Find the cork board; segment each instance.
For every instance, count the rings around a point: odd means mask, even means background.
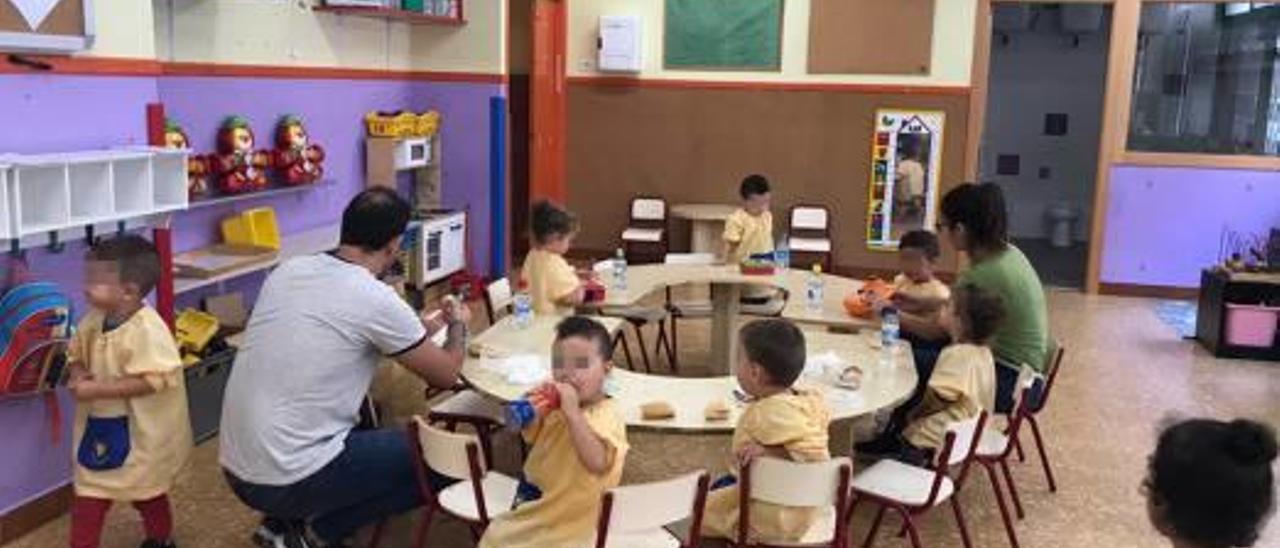
[[[85,49],[88,44],[88,36],[93,33],[90,25],[92,9],[91,0],[56,0],[51,10],[40,21],[37,27],[32,28],[15,3],[25,0],[0,0],[0,51],[32,51],[71,52]]]
[[[939,195],[962,182],[969,97],[965,94],[936,94],[913,90],[889,91],[841,89],[796,92],[790,90],[632,87],[624,88],[575,83],[568,86],[567,155],[567,206],[579,216],[582,228],[573,244],[580,250],[609,253],[626,224],[628,202],[634,195],[662,195],[670,204],[691,203],[737,204],[737,187],[744,174],[762,173],[772,180],[775,232],[785,228],[787,211],[792,205],[820,203],[829,207],[836,266],[866,269],[897,269],[896,254],[866,249],[868,190],[872,168],[871,155],[877,109],[890,108],[945,112],[948,130],[943,137]],[[686,229],[675,223],[671,240],[674,252],[687,245]],[[954,257],[947,251],[946,270],[954,268]]]
[[[811,0],[808,72],[816,74],[864,74],[929,75],[931,68],[935,0]]]

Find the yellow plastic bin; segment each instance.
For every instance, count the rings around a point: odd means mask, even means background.
[[[211,314],[193,309],[186,309],[181,312],[175,320],[175,339],[181,349],[194,353],[199,353],[205,348],[217,333],[220,327],[218,318]]]
[[[274,209],[267,207],[246,210],[238,215],[224,219],[221,226],[223,238],[226,243],[267,248],[276,250],[280,249],[281,243],[279,230]]]

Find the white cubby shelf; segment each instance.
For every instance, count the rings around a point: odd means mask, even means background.
[[[0,239],[19,239],[26,236],[131,219],[186,209],[188,205],[186,164],[189,151],[157,148],[135,148],[32,155],[0,155]]]

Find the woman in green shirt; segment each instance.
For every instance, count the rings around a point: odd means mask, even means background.
[[[956,285],[972,284],[1000,296],[1004,306],[1004,319],[997,331],[992,346],[996,361],[996,412],[1012,412],[1016,381],[1021,363],[1043,373],[1048,349],[1048,315],[1044,291],[1037,274],[1023,253],[1008,242],[1007,213],[1002,192],[997,185],[965,183],[947,192],[942,201],[938,234],[958,251],[967,253],[970,267],[959,275]],[[901,326],[905,337],[913,342],[913,350],[919,381],[912,398],[896,409],[885,432],[876,440],[859,445],[858,450],[874,453],[890,452],[910,410],[918,404],[931,375],[939,354],[947,339],[946,315],[924,316],[901,314]],[[1038,399],[1038,385],[1030,397]]]

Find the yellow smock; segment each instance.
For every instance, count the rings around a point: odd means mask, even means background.
[[[584,467],[575,450],[567,421],[561,411],[554,411],[524,430],[523,435],[531,449],[524,466],[525,479],[539,488],[542,494],[538,500],[524,503],[511,512],[491,522],[480,543],[480,548],[496,548],[589,546],[593,544],[602,496],[605,491],[619,484],[627,451],[626,428],[613,400],[606,399],[582,410],[587,424],[607,446],[609,469],[601,475],[594,475]]]
[[[568,296],[578,288],[580,281],[574,269],[561,255],[540,249],[533,249],[527,254],[522,270],[522,278],[526,281],[534,312],[538,314],[550,314],[567,315],[573,313],[573,308],[556,305],[557,301]]]
[[[895,292],[917,299],[936,300],[946,301],[950,299],[951,291],[946,284],[935,278],[923,283],[915,282],[904,274],[898,274],[893,283]]]
[[[945,437],[946,429],[950,424],[976,416],[983,410],[994,411],[996,386],[994,358],[989,347],[963,343],[950,345],[943,350],[938,359],[919,411],[904,432],[905,439],[914,446],[922,448],[940,449]]]
[[[829,460],[828,431],[830,412],[821,393],[812,389],[792,389],[748,404],[735,429],[732,441],[733,455],[750,442],[767,447],[780,447],[786,450],[792,461],[809,462]],[[763,502],[754,502],[750,510],[751,539],[772,541],[796,541],[803,537],[813,523],[820,515],[821,508],[781,506]],[[705,536],[737,539],[739,516],[739,488],[735,485],[714,490],[708,496],[702,530]]]
[[[736,243],[733,253],[726,257],[727,264],[735,265],[754,254],[772,252],[774,248],[772,221],[772,214],[767,210],[756,217],[740,207],[727,218],[722,238],[726,243]],[[755,299],[771,297],[777,292],[771,287],[754,285],[742,288],[741,297]]]
[[[90,311],[82,320],[68,347],[68,363],[83,363],[98,380],[106,380],[139,375],[155,389],[153,394],[124,399],[103,399],[77,403],[72,449],[75,494],[79,496],[125,501],[147,500],[168,492],[188,457],[193,444],[181,358],[174,340],[165,323],[154,310],[145,306],[111,332],[103,332],[104,315],[97,310]],[[127,416],[131,448],[122,466],[111,470],[91,471],[78,464],[75,453],[83,437],[87,420],[90,415],[100,417]]]

